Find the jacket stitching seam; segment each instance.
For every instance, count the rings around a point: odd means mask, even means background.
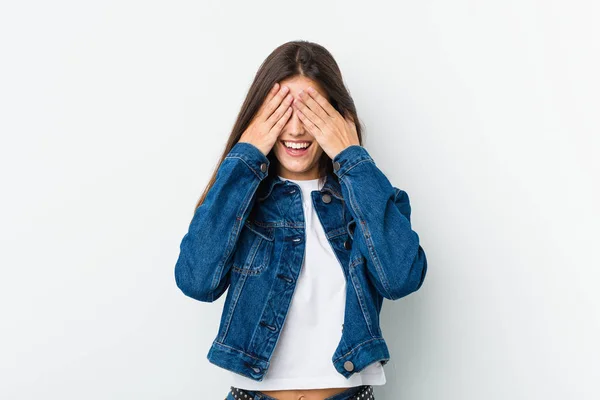
[[[251,270],[234,265],[232,265],[232,270],[233,270],[243,275],[260,275],[263,271],[263,269],[257,270],[259,269],[253,270],[255,269]]]
[[[230,349],[237,352],[245,355],[251,358],[261,362],[266,362],[266,361],[249,354],[243,351],[233,347],[227,345],[222,342],[216,341],[216,344]]]
[[[238,283],[242,283],[237,285],[234,294],[232,301],[229,308],[227,312],[227,317],[224,331],[222,336],[222,340],[225,340],[227,334],[230,326],[233,313],[237,305],[238,300],[241,295],[244,285],[245,285],[246,277],[242,277]]]
[[[244,261],[244,266],[240,266],[232,265],[232,268],[241,274],[248,275],[260,275],[268,265],[270,260],[269,252],[273,249],[269,247],[271,242],[264,239],[259,235],[254,239],[256,240],[251,247],[249,253]],[[255,269],[251,266],[256,264],[258,264]],[[260,259],[263,252],[262,257],[262,262]],[[257,254],[259,258],[257,259]]]
[[[245,158],[238,156],[230,155],[225,158],[227,159],[238,159],[242,161],[260,180],[262,178],[250,164],[249,165]]]
[[[370,342],[375,341],[381,341],[385,340],[381,337],[375,337],[364,341],[357,345],[349,351],[344,354],[333,360],[333,362],[336,362],[341,359],[344,358],[353,353],[359,348],[365,345]]]
[[[349,266],[349,267],[353,267],[359,264],[363,261],[362,256],[361,256],[354,258],[351,262]]]
[[[231,257],[236,244],[236,238],[239,237],[240,227],[242,224],[242,218],[250,204],[255,188],[251,187],[246,194],[241,206],[236,216],[234,227],[229,236],[226,250],[223,257],[220,261],[217,269],[213,275],[210,290],[210,297],[211,301],[215,301],[215,291],[221,279],[227,260]]]
[[[255,339],[258,333],[258,331],[260,324],[257,324],[250,338],[250,346],[256,345],[255,344]],[[267,311],[267,306],[270,306],[270,302],[266,301],[263,306],[262,311],[261,309],[260,320],[265,314],[266,309]],[[277,266],[281,265],[281,261],[283,254],[283,249],[281,249],[279,253],[279,257],[277,261]],[[281,292],[284,292],[288,289],[285,289]],[[289,306],[288,304],[288,312],[289,310],[290,304]],[[286,313],[287,315],[287,310]],[[279,334],[281,333],[280,331]],[[269,338],[265,339],[266,340]],[[272,349],[271,352],[273,351]]]
[[[215,291],[218,286],[226,264],[226,262],[232,254],[233,249],[235,245],[235,241],[233,239],[236,235],[237,230],[240,225],[239,219],[236,218],[236,222],[234,224],[234,228],[230,234],[229,237],[226,250],[218,265],[218,267],[214,273],[211,283],[210,292],[210,297],[211,301],[215,301]]]
[[[349,268],[349,274],[357,296],[361,310],[369,331],[369,334],[374,337],[370,321],[370,317],[369,312],[365,310],[364,301],[364,296],[360,287],[360,282],[356,281],[354,273]]]
[[[387,295],[391,298],[389,291],[389,286],[387,278],[378,257],[375,249],[372,242],[370,233],[367,224],[359,207],[356,203],[353,193],[352,186],[349,181],[344,181],[349,188],[350,198],[350,202],[358,215],[361,223],[360,224],[362,230],[363,228],[363,236],[367,245],[367,248],[380,279],[383,287]]]
[[[347,232],[346,228],[342,226],[342,227],[332,230],[327,233],[326,232],[326,237],[331,239],[342,235],[346,234]]]
[[[373,159],[371,158],[366,158],[358,161],[351,165],[347,166],[339,177],[341,178],[345,175],[352,169],[360,164],[364,162],[371,162],[374,164],[375,164]]]

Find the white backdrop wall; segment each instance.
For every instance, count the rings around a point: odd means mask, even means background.
[[[0,280],[0,399],[223,399],[229,387],[228,374],[208,362],[205,356],[216,333],[224,297],[211,305],[186,298],[176,287],[172,270],[194,206],[208,180],[257,67],[276,46],[293,39],[313,40],[327,47],[337,59],[366,129],[365,146],[392,182],[409,193],[413,209],[412,220],[429,260],[428,277],[420,291],[396,302],[384,302],[382,325],[393,359],[386,367],[387,385],[375,389],[378,400],[600,399],[600,351],[599,160],[599,5],[591,1],[472,1],[324,2],[122,1],[3,1],[0,6],[0,166],[2,170]]]

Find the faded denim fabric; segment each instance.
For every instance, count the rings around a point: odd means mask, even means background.
[[[185,295],[203,302],[213,302],[227,290],[218,332],[207,355],[211,363],[258,381],[263,380],[286,317],[303,261],[305,250],[305,229],[300,187],[293,182],[281,180],[274,172],[269,173],[270,160],[255,146],[246,142],[237,142],[219,167],[216,180],[202,204],[196,211],[180,246],[180,253],[174,270],[176,284]],[[426,255],[410,222],[411,206],[406,192],[393,186],[375,163],[365,148],[359,145],[352,145],[337,154],[332,161],[334,173],[328,174],[323,189],[311,193],[314,207],[347,281],[346,304],[341,340],[331,359],[335,369],[346,378],[375,362],[388,363],[390,355],[378,321],[383,299],[397,300],[419,289],[423,283],[427,269]]]

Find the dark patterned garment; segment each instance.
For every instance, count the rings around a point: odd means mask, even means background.
[[[342,392],[329,397],[323,400],[374,400],[373,387],[370,385],[363,385],[350,388]],[[278,400],[274,398],[262,393],[259,391],[255,391],[240,389],[232,386],[225,400]]]

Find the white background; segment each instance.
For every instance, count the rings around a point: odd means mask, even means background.
[[[276,46],[293,39],[311,40],[326,46],[338,61],[366,129],[364,145],[392,182],[409,193],[413,210],[412,221],[428,257],[429,273],[421,290],[396,302],[385,301],[381,319],[393,359],[386,367],[388,384],[375,390],[378,400],[598,399],[600,374],[599,137],[599,5],[591,1],[475,1],[323,2],[121,1],[4,1],[0,7],[0,166],[2,170],[0,280],[0,399],[223,399],[229,387],[228,374],[207,361],[206,355],[217,330],[224,296],[212,305],[186,298],[175,285],[173,268],[195,204],[206,185],[258,66]]]

